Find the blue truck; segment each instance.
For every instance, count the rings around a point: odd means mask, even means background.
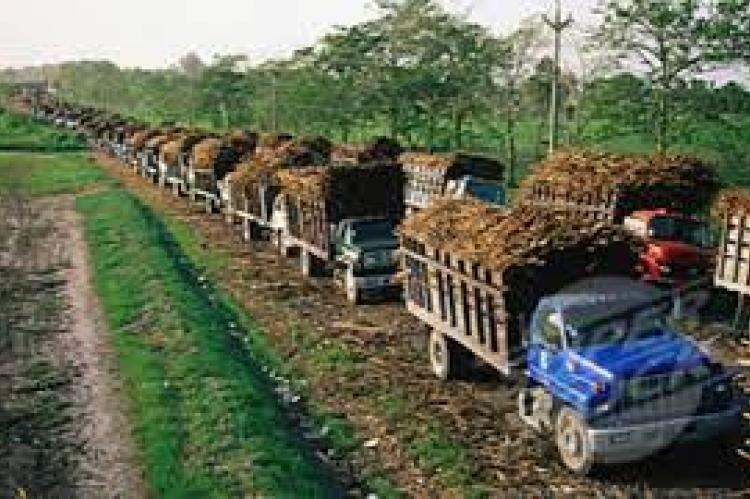
[[[563,243],[554,243],[554,253],[524,266],[512,266],[502,272],[468,259],[446,248],[456,247],[455,241],[444,240],[436,247],[402,229],[401,251],[407,309],[429,327],[428,354],[433,373],[442,379],[461,377],[478,361],[517,381],[519,417],[533,428],[553,438],[562,462],[576,474],[588,474],[594,465],[636,461],[685,440],[718,440],[738,434],[745,399],[735,387],[732,372],[711,359],[702,347],[674,327],[672,297],[649,285],[617,273],[618,264],[601,267],[602,255],[619,242],[600,237],[601,248],[581,255],[567,254]],[[587,275],[586,265],[600,268]],[[533,293],[532,288],[543,288],[543,293]],[[445,232],[458,234],[451,226]]]

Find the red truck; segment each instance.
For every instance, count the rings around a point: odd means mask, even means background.
[[[626,229],[647,241],[646,249],[641,256],[640,269],[644,280],[656,283],[667,283],[679,286],[698,278],[705,276],[707,271],[712,268],[714,253],[710,246],[710,236],[708,226],[698,218],[663,208],[635,211],[625,218],[623,223]]]
[[[653,156],[634,157],[580,153],[559,153],[536,167],[534,171],[524,182],[516,198],[517,203],[568,209],[589,220],[621,224],[629,231],[645,240],[646,246],[637,268],[645,281],[679,290],[690,284],[709,279],[713,268],[714,255],[707,225],[691,213],[706,205],[713,194],[714,181],[709,173],[703,174],[704,165],[686,158]]]

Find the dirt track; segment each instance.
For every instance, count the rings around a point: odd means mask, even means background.
[[[293,261],[278,257],[267,243],[242,243],[238,232],[224,223],[220,215],[207,216],[183,199],[177,200],[105,156],[98,156],[99,163],[157,211],[187,221],[207,243],[207,247],[225,254],[230,262],[213,277],[235,295],[268,333],[274,344],[295,364],[305,365],[307,353],[291,331],[297,327],[309,331],[317,340],[341,343],[354,353],[363,366],[353,378],[321,372],[310,378],[311,397],[347,416],[365,438],[377,438],[378,445],[355,452],[353,467],[368,467],[369,463],[381,462],[400,487],[416,496],[446,495],[446,489],[439,472],[433,473],[421,466],[407,448],[408,431],[383,417],[382,397],[390,393],[408,402],[409,418],[418,426],[436,420],[469,451],[468,460],[476,465],[475,476],[496,495],[540,495],[552,493],[574,496],[626,496],[651,490],[658,495],[744,495],[750,491],[749,465],[733,452],[722,452],[713,447],[682,447],[637,464],[607,468],[592,480],[573,477],[562,468],[548,439],[538,437],[515,416],[515,390],[504,381],[488,373],[480,373],[471,381],[443,384],[431,377],[424,352],[425,328],[395,303],[351,307],[327,281],[304,281]]]
[[[24,352],[15,347],[5,367],[11,372],[11,404],[2,408],[16,415],[6,429],[9,439],[4,443],[9,473],[0,482],[0,496],[24,494],[51,497],[108,497],[137,498],[146,496],[142,475],[132,443],[114,357],[109,345],[97,299],[91,284],[87,253],[80,217],[75,211],[73,197],[60,197],[33,202],[32,209],[36,225],[44,227],[44,237],[35,242],[35,270],[40,290],[30,296],[28,312],[37,320],[44,316],[43,328],[35,328],[39,334],[25,342]]]

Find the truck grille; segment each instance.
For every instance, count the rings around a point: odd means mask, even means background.
[[[638,424],[667,419],[689,416],[699,411],[706,387],[705,379],[699,379],[693,374],[682,372],[659,375],[638,377],[623,382],[618,405],[617,420],[625,424]]]

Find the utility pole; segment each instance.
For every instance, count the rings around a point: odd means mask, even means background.
[[[567,18],[563,22],[561,14],[561,0],[556,0],[554,19],[550,20],[546,13],[543,17],[545,23],[553,29],[555,33],[554,42],[554,72],[551,87],[550,121],[549,140],[549,148],[550,154],[554,152],[557,147],[559,139],[559,91],[560,69],[561,36],[563,31],[571,26],[573,22],[572,16],[569,13]]]
[[[275,71],[271,70],[271,74],[272,110],[272,131],[276,134],[278,131],[278,122],[277,99],[277,77]]]

